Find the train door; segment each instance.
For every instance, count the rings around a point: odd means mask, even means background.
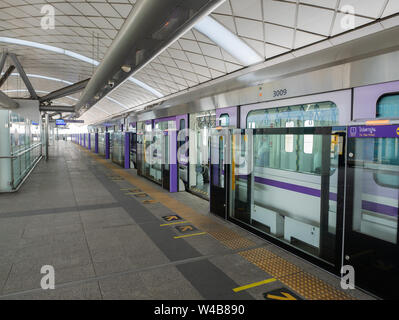
[[[130,168],[138,169],[137,168],[137,133],[133,133],[135,132],[131,133],[130,134]]]
[[[188,135],[186,131],[188,124],[188,114],[182,115],[176,117],[177,133],[177,148],[178,152],[177,154],[177,158],[178,178],[177,176],[178,191],[184,191],[188,187],[189,167],[188,139],[189,139]]]
[[[399,180],[399,125],[384,125],[380,126],[354,126],[348,128],[347,171],[347,193],[345,227],[344,260],[343,264],[354,267],[355,285],[385,299],[394,299],[398,298],[399,276],[398,218]]]
[[[170,191],[170,161],[169,156],[170,146],[169,139],[170,134],[167,127],[166,126],[166,131],[163,132],[162,139],[162,158],[163,156],[161,168],[162,172],[162,187],[166,190]]]
[[[229,129],[221,129],[223,130],[213,129],[211,136],[211,146],[210,157],[211,161],[210,168],[210,211],[215,214],[225,219],[226,218],[228,201],[227,184],[227,177],[229,177],[230,164],[228,160],[229,159],[230,141]]]

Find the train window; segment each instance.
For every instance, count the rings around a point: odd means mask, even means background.
[[[374,139],[373,143],[374,149],[374,154],[373,156],[369,154],[369,158],[373,157],[374,161],[380,164],[380,170],[374,173],[374,181],[381,186],[391,188],[399,188],[399,175],[388,172],[384,172],[386,168],[389,172],[388,168],[397,168],[399,165],[399,143],[398,139],[388,138],[380,138],[378,139]],[[399,118],[399,94],[395,94],[393,95],[386,95],[380,98],[377,105],[377,118]],[[367,156],[367,150],[364,150],[364,156]]]
[[[286,152],[290,153],[294,151],[294,136],[292,135],[285,135],[285,152]],[[285,127],[290,128],[295,127],[295,125],[294,121],[289,121],[288,123],[287,121]]]
[[[378,102],[377,109],[377,118],[399,118],[399,94],[395,94],[397,95],[386,95],[381,98]]]
[[[321,149],[322,139],[313,135],[295,135],[288,134],[280,136],[260,135],[254,138],[254,149],[256,153],[255,160],[255,165],[260,168],[269,168],[292,171],[316,175],[320,174],[321,159],[320,155]],[[253,111],[248,114],[247,121],[248,128],[306,127],[329,126],[338,124],[338,108],[333,102],[322,102],[320,103],[308,104],[277,108],[273,108]]]
[[[221,116],[220,114],[219,121],[219,125],[223,127],[228,127],[230,124],[230,116],[227,114],[222,114]]]
[[[304,153],[307,154],[312,154],[313,152],[314,135],[304,135]],[[305,127],[314,127],[314,121],[312,120],[306,120],[304,124]]]
[[[319,103],[306,104],[286,107],[273,108],[250,111],[247,117],[247,128],[264,128],[285,127],[285,123],[288,119],[297,121],[295,127],[301,127],[305,126],[305,121],[312,120],[315,127],[322,126],[330,126],[338,124],[338,109],[335,103],[331,102],[321,102]]]
[[[180,130],[182,130],[186,128],[185,123],[185,119],[180,119]]]

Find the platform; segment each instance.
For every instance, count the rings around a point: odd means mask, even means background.
[[[292,299],[320,300],[351,299],[374,299],[359,290],[342,290],[338,278],[228,222],[222,220],[208,213],[208,202],[186,192],[172,194],[136,175],[134,170],[125,170],[71,142],[57,141],[50,151],[50,162],[42,161],[18,193],[0,195],[0,299],[161,299],[264,300],[268,297],[279,300]],[[55,290],[44,290],[39,286],[43,275],[39,272],[43,265],[52,265],[55,270]]]

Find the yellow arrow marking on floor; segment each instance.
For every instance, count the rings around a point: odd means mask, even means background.
[[[143,200],[142,203],[146,204],[150,204],[155,203],[157,202],[154,200]]]
[[[193,231],[193,227],[191,226],[184,226],[180,228],[179,228],[181,232],[192,231]]]
[[[170,216],[166,218],[166,222],[167,221],[179,220],[179,217],[175,216]]]
[[[190,237],[202,235],[206,234],[206,232],[200,232],[202,233],[190,234],[191,235],[177,236],[173,238],[176,239],[177,239]]]
[[[277,300],[298,300],[290,294],[283,292],[280,293],[283,295],[284,295],[284,297],[272,295],[268,294],[267,297],[267,298]]]
[[[266,284],[277,281],[275,278],[271,278],[261,281],[257,282],[233,289],[234,292],[238,292],[249,289],[255,287],[265,284]]]

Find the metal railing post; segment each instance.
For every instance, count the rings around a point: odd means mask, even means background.
[[[47,112],[45,115],[45,160],[48,161],[49,155],[49,116]]]

